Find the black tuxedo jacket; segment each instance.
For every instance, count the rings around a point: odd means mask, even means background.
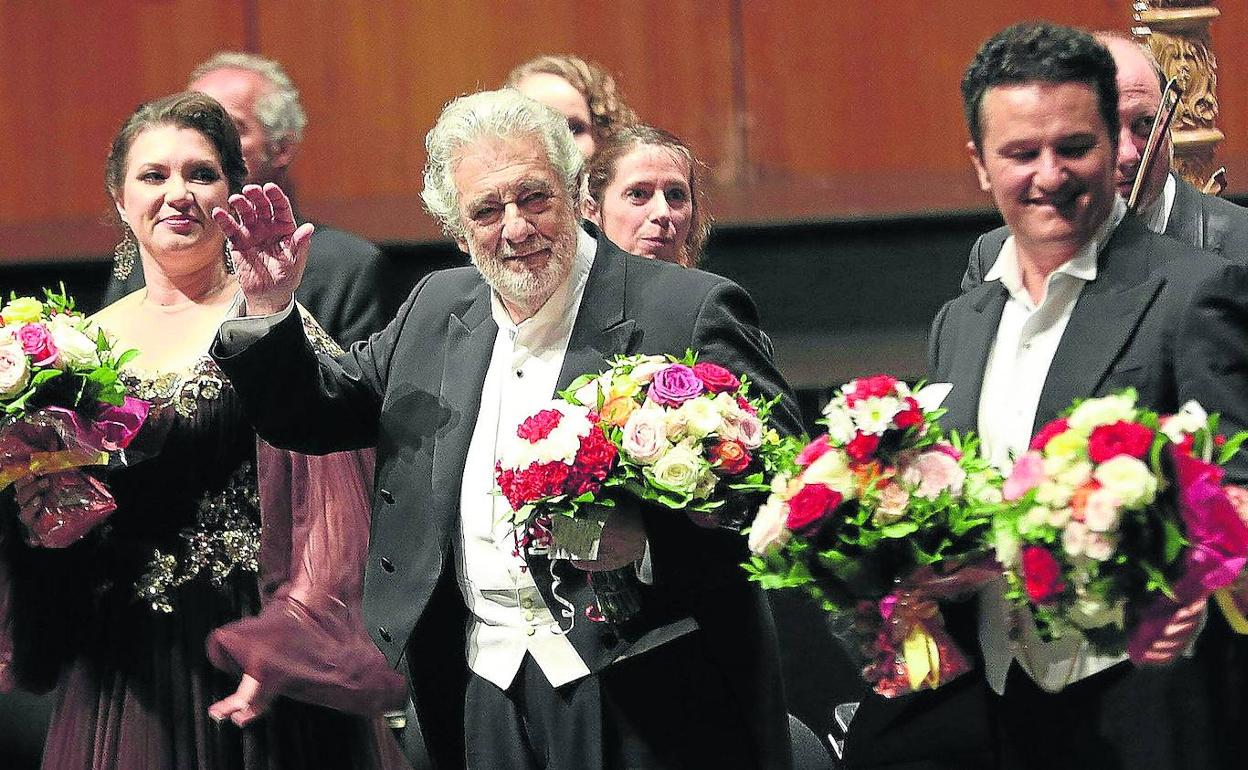
[[[337,360],[315,356],[293,316],[241,353],[217,358],[243,399],[260,434],[271,443],[310,454],[377,444],[377,475],[363,609],[370,634],[392,664],[407,669],[431,754],[447,767],[462,763],[465,608],[455,583],[451,539],[458,531],[462,471],[497,330],[491,314],[490,290],[473,267],[434,272],[419,283],[390,325]],[[762,756],[787,766],[788,738],[773,625],[764,599],[738,566],[747,556],[740,535],[702,529],[672,512],[642,509],[654,567],[654,620],[641,632],[621,639],[603,624],[588,623],[581,612],[569,638],[593,672],[668,640],[666,622],[682,616],[695,618],[711,654],[730,680]],[[601,238],[557,386],[562,389],[581,373],[601,370],[606,359],[618,354],[700,352],[701,358],[747,374],[762,395],[785,394],[774,415],[782,431],[800,431],[799,414],[786,385],[763,346],[753,303],[744,291],[723,277],[627,255]],[[547,570],[530,565],[549,606],[554,607]],[[588,601],[583,588],[571,598],[580,610]]]
[[[1222,429],[1228,433],[1248,428],[1248,269],[1147,230],[1137,219],[1126,217],[1099,255],[1097,279],[1084,286],[1054,357],[1041,394],[1032,433],[1056,416],[1076,398],[1104,395],[1129,386],[1137,389],[1140,403],[1163,412],[1174,412],[1189,398],[1222,415]],[[873,696],[866,697],[852,725],[847,748],[853,767],[906,761],[925,762],[924,767],[995,767],[991,720],[993,698],[979,669],[939,689],[889,701]],[[1000,281],[990,281],[945,304],[934,320],[929,340],[929,381],[953,383],[942,424],[958,431],[976,430],[984,371],[1008,295]],[[1229,672],[1199,654],[1171,667],[1133,670],[1105,698],[1139,705],[1128,707],[1139,721],[1126,732],[1165,745],[1188,720],[1183,709],[1208,706],[1211,692]],[[978,650],[973,602],[947,608],[949,628],[968,654]],[[1003,227],[980,237],[986,251],[996,255],[1008,234]],[[1227,468],[1229,480],[1248,480],[1248,466],[1241,456]],[[1161,757],[1169,754],[1158,749],[1157,767],[1169,767]],[[1210,738],[1207,745],[1216,748],[1225,738]]]
[[[1175,175],[1176,187],[1175,197],[1163,235],[1190,246],[1219,254],[1234,262],[1248,264],[1248,209],[1216,196],[1203,193]],[[1005,228],[999,228],[980,237],[973,246],[961,286],[965,293],[981,283],[995,261],[1008,232]]]

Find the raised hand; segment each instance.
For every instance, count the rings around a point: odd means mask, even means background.
[[[302,277],[314,227],[309,223],[296,227],[289,199],[277,184],[267,183],[263,186],[246,185],[240,194],[230,195],[229,202],[233,215],[222,208],[214,208],[210,215],[229,239],[237,278],[246,300],[248,315],[266,315],[280,311],[288,305]]]

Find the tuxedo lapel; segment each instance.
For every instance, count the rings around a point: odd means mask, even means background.
[[[991,281],[972,289],[966,296],[970,308],[958,311],[958,317],[949,319],[946,323],[958,324],[957,334],[958,344],[947,367],[937,362],[937,378],[949,381],[954,387],[944,403],[947,413],[944,422],[947,428],[963,431],[976,429],[980,395],[982,388],[984,372],[1006,302],[1008,293],[999,281]]]
[[[479,412],[482,388],[489,364],[498,328],[490,313],[491,304],[488,286],[482,281],[462,313],[452,313],[448,319],[443,375],[441,382],[440,400],[455,416],[445,434],[438,437],[434,447],[432,474],[434,493],[449,497],[439,509],[453,513],[457,511],[465,459]]]
[[[570,338],[557,384],[557,390],[564,389],[577,377],[583,374],[601,371],[607,358],[630,352],[636,320],[626,317],[627,260],[624,254],[600,237],[594,260]]]
[[[1165,280],[1150,274],[1150,250],[1143,225],[1132,219],[1125,219],[1106,246],[1099,261],[1097,279],[1084,286],[1052,361],[1036,413],[1033,431],[1053,419],[1075,399],[1096,395],[1112,366],[1120,357],[1144,315],[1160,291]]]

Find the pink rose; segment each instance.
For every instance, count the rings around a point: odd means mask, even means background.
[[[1009,476],[1006,480],[1003,487],[1003,500],[1012,502],[1022,498],[1028,492],[1040,484],[1044,480],[1043,457],[1037,449],[1025,453],[1017,459]]]
[[[828,514],[835,510],[843,500],[843,496],[838,492],[823,484],[815,483],[806,485],[789,500],[789,511],[786,522],[788,529],[797,531],[816,525]]]
[[[704,393],[704,384],[691,368],[682,364],[672,364],[655,374],[648,392],[648,398],[656,404],[672,407],[678,407],[685,402]]]
[[[915,488],[914,494],[924,499],[935,499],[943,491],[947,490],[954,495],[960,495],[966,478],[966,473],[954,459],[942,451],[924,451],[901,469],[901,479]]]
[[[785,525],[787,512],[784,502],[773,495],[759,510],[748,534],[748,546],[752,553],[762,554],[774,547],[782,547],[789,541],[791,534]]]
[[[803,448],[798,455],[795,461],[798,466],[804,468],[809,466],[825,453],[831,449],[831,445],[828,436],[825,434],[814,439]]]
[[[1084,522],[1089,530],[1100,533],[1116,531],[1120,519],[1121,503],[1117,496],[1105,489],[1097,489],[1087,495],[1084,507]]]
[[[15,397],[24,390],[29,381],[30,369],[28,358],[21,348],[14,342],[0,345],[0,398],[11,398]]]
[[[637,462],[645,464],[653,463],[661,457],[669,446],[665,436],[664,413],[654,408],[634,410],[623,427],[622,448],[624,453]]]
[[[876,510],[873,516],[873,522],[878,525],[886,525],[898,521],[904,517],[910,500],[910,494],[901,486],[892,482],[888,482],[880,488]]]
[[[23,348],[23,352],[31,358],[32,365],[38,367],[54,366],[58,358],[58,351],[53,341],[52,336],[47,326],[42,323],[30,323],[23,326],[18,332],[18,339]]]

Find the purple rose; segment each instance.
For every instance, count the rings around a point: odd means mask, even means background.
[[[649,399],[662,406],[678,407],[685,402],[702,394],[705,388],[704,384],[691,368],[682,364],[673,364],[655,374],[648,392]]]

